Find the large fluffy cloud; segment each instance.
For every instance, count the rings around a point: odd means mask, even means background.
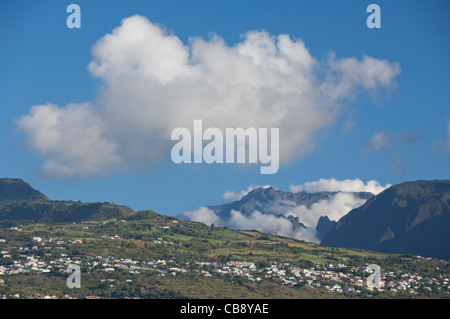
[[[172,143],[169,136],[175,127],[192,128],[194,119],[202,119],[205,127],[280,128],[280,162],[285,163],[314,149],[314,136],[320,130],[332,124],[338,115],[342,101],[354,97],[358,88],[372,92],[380,88],[391,86],[400,69],[397,64],[365,56],[361,60],[354,58],[336,59],[332,53],[324,63],[312,56],[301,39],[294,39],[285,34],[275,36],[263,31],[249,31],[240,42],[230,46],[216,34],[207,40],[193,37],[186,45],[174,34],[140,16],[133,16],[123,20],[120,26],[100,39],[92,48],[93,59],[88,70],[104,84],[95,100],[84,104],[70,104],[66,106],[44,105],[33,106],[30,113],[18,119],[17,124],[28,146],[45,157],[43,170],[46,175],[54,177],[82,177],[129,167],[143,166],[148,167],[169,160]]]
[[[83,104],[70,104],[63,108],[50,104],[31,107],[30,114],[22,116],[18,123],[20,128],[27,132],[27,144],[47,157],[42,169],[45,174],[49,176],[85,177],[107,171],[121,169],[123,165],[123,159],[117,154],[117,145],[107,138],[104,134],[104,123],[99,116],[88,103]]]

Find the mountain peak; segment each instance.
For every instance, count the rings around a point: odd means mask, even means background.
[[[250,191],[247,195],[252,193],[267,192],[276,191],[276,189],[272,186],[260,186]]]
[[[30,185],[19,178],[0,178],[0,201],[10,201],[33,200],[49,200],[45,195],[31,187]]]
[[[325,235],[338,223],[335,221],[331,221],[328,216],[321,216],[318,221],[315,229],[316,229],[317,234],[316,235],[320,241],[321,240],[322,240]]]

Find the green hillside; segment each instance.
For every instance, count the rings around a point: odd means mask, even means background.
[[[267,235],[256,231],[234,231],[227,228],[210,227],[203,224],[185,221],[147,211],[129,214],[126,219],[46,224],[42,223],[0,228],[0,251],[4,254],[0,259],[0,279],[5,280],[0,286],[0,296],[25,298],[56,297],[85,298],[92,295],[101,298],[263,298],[402,298],[429,297],[448,298],[448,277],[450,266],[448,262],[405,255],[392,255],[359,250],[329,248],[288,238]],[[365,282],[368,275],[365,270],[368,264],[378,264],[383,269],[384,291],[371,291],[367,289]],[[81,288],[69,289],[66,284],[67,274],[64,270],[71,264],[81,265]],[[414,285],[410,285],[406,279],[415,279]],[[405,285],[404,291],[397,289],[398,285]]]
[[[49,199],[46,196],[40,192],[34,189],[28,184],[22,180],[17,178],[0,178],[0,201],[21,201],[26,200],[45,201]]]
[[[285,299],[314,298],[450,298],[450,262],[410,255],[378,253],[365,250],[326,247],[289,238],[269,235],[253,230],[239,231],[182,220],[158,214],[150,210],[134,212],[130,208],[107,203],[87,203],[68,201],[51,201],[22,181],[3,179],[0,206],[0,298],[228,298],[232,299],[255,298],[281,298]],[[369,264],[378,264],[382,270],[382,287],[374,290],[368,289],[366,281],[369,274],[366,270]],[[79,265],[81,270],[81,288],[69,288],[66,283],[69,275],[65,270],[72,265]]]
[[[10,225],[18,223],[28,223],[41,222],[48,223],[73,222],[77,222],[85,220],[103,220],[109,218],[124,218],[133,211],[125,206],[119,206],[106,203],[85,203],[69,201],[16,201],[14,202],[0,202],[0,225]]]

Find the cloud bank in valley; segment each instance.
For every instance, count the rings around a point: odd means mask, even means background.
[[[193,221],[201,222],[207,225],[213,225],[221,227],[228,227],[239,230],[257,230],[266,233],[280,236],[284,236],[317,243],[318,241],[315,230],[311,228],[301,229],[296,229],[290,220],[270,214],[263,214],[256,210],[248,216],[243,215],[241,212],[234,210],[231,212],[231,216],[229,220],[224,220],[217,216],[213,210],[207,207],[199,207],[199,208],[183,213],[183,218]]]
[[[240,212],[235,210],[231,212],[230,218],[226,220],[219,218],[212,209],[205,207],[201,207],[194,210],[185,212],[184,217],[190,220],[202,222],[208,225],[213,223],[217,226],[225,226],[240,230],[249,229],[253,229],[272,234],[290,237],[311,242],[319,243],[315,229],[318,221],[321,216],[327,216],[331,220],[337,221],[351,210],[364,204],[366,200],[357,196],[352,192],[370,192],[375,195],[391,186],[390,184],[383,186],[378,182],[374,180],[369,181],[365,183],[359,179],[348,179],[339,181],[333,178],[331,179],[320,179],[319,181],[307,182],[301,185],[295,186],[291,186],[291,191],[295,192],[300,191],[305,191],[309,193],[326,191],[327,192],[338,192],[328,199],[325,199],[313,204],[309,208],[305,205],[298,205],[294,202],[285,200],[277,200],[265,205],[264,210],[273,212],[270,214],[262,214],[257,208],[249,215],[245,215]],[[295,226],[287,217],[289,216],[298,217],[299,221],[307,227],[306,229],[293,227]],[[233,194],[246,194],[254,188],[250,187],[242,192],[233,192]],[[224,194],[230,194],[229,190]]]
[[[70,103],[64,106],[49,104],[31,106],[30,112],[17,119],[17,127],[23,135],[25,144],[45,158],[40,173],[48,178],[83,178],[120,170],[140,167],[149,168],[170,160],[171,132],[176,127],[192,128],[194,119],[202,119],[205,127],[217,127],[223,130],[227,127],[280,128],[280,162],[286,163],[313,150],[315,146],[314,137],[319,131],[332,125],[339,115],[341,102],[354,98],[361,89],[372,94],[383,88],[390,88],[400,71],[399,64],[364,56],[360,59],[352,57],[337,59],[333,53],[324,61],[313,57],[302,40],[285,34],[272,35],[265,31],[250,31],[244,34],[241,42],[229,46],[218,34],[206,39],[191,37],[186,45],[174,34],[141,16],[136,15],[123,20],[120,26],[97,41],[92,48],[93,61],[89,65],[89,73],[101,80],[102,86],[95,99],[82,104]]]

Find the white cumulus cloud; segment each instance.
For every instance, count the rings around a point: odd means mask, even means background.
[[[122,158],[117,154],[117,146],[103,135],[103,123],[98,114],[92,111],[91,106],[86,104],[70,104],[63,108],[50,104],[33,106],[28,114],[21,117],[18,121],[18,125],[23,131],[28,132],[26,141],[27,145],[35,149],[45,156],[46,160],[42,168],[44,174],[48,176],[57,175],[55,176],[72,178],[81,177],[88,177],[92,174],[97,174],[101,172],[121,169],[123,162]]]
[[[144,17],[136,15],[123,20],[120,26],[100,39],[92,48],[93,59],[88,68],[92,75],[100,79],[102,86],[96,98],[83,104],[69,104],[65,106],[47,105],[33,106],[29,113],[18,119],[17,125],[29,148],[34,149],[44,157],[43,173],[50,177],[85,177],[133,167],[151,167],[170,160],[170,150],[174,143],[170,139],[172,129],[179,127],[192,128],[194,119],[202,119],[205,127],[217,127],[223,130],[227,127],[280,128],[280,160],[282,164],[310,152],[315,146],[313,139],[317,132],[333,124],[339,114],[341,103],[346,99],[353,99],[360,89],[373,93],[379,89],[391,87],[400,71],[398,64],[369,57],[336,59],[332,54],[325,63],[312,56],[303,41],[285,34],[272,35],[265,31],[250,31],[243,35],[241,42],[229,46],[218,34],[206,39],[193,37],[186,43],[160,25],[151,22]]]
[[[389,184],[382,186],[377,180],[371,180],[366,183],[359,179],[352,179],[338,180],[334,178],[330,179],[320,179],[317,181],[306,182],[306,183],[299,185],[291,185],[290,188],[292,192],[306,191],[311,193],[314,192],[328,191],[329,192],[369,192],[376,195],[393,185]]]

